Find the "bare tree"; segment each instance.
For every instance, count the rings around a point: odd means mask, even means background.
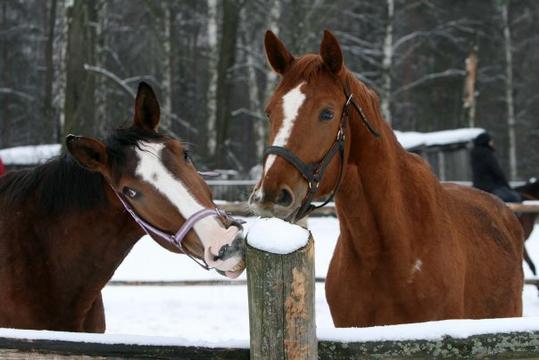
[[[273,1],[259,3],[254,1],[244,7],[242,14],[241,30],[242,44],[242,50],[245,55],[249,101],[249,108],[236,110],[235,113],[245,113],[252,122],[254,139],[255,153],[256,159],[262,158],[267,136],[267,121],[264,111],[264,103],[273,90],[277,76],[267,64],[261,39],[263,34],[255,30],[261,28],[266,28],[270,29],[275,33],[279,33],[279,26],[278,22],[281,12],[281,0],[271,0]],[[256,14],[260,20],[255,22],[252,17]]]
[[[160,26],[162,33],[162,51],[163,53],[161,57],[162,61],[162,79],[161,88],[162,108],[165,115],[162,117],[161,124],[164,128],[170,128],[171,126],[172,102],[173,70],[174,56],[171,51],[172,46],[171,43],[175,39],[172,39],[172,29],[174,25],[174,15],[172,6],[170,2],[168,0],[164,1],[160,1]]]
[[[386,22],[383,46],[382,69],[381,106],[381,110],[385,120],[390,124],[392,123],[390,103],[391,105],[392,76],[391,72],[392,68],[393,50],[393,29],[394,7],[394,0],[386,0],[387,8],[387,18]]]
[[[96,66],[103,69],[107,68],[107,53],[106,49],[108,48],[107,38],[107,34],[109,23],[109,3],[105,0],[97,0],[98,21],[96,31],[97,42],[96,55]],[[107,127],[106,121],[107,117],[108,84],[105,77],[101,76],[96,76],[96,104],[95,127],[95,132],[100,135],[104,134]],[[87,66],[92,66],[88,64],[84,64],[87,71]]]
[[[7,96],[3,96],[2,109],[1,118],[2,116],[2,144],[6,146],[10,144],[11,122],[11,118],[9,98]],[[8,90],[11,88],[11,82],[10,75],[11,71],[9,54],[7,41],[3,41],[1,46],[3,67],[2,75],[2,82],[3,86],[0,86]],[[3,1],[1,7],[2,11],[1,22],[2,26],[1,27],[2,31],[7,32],[8,30],[8,18],[7,1]]]
[[[66,85],[64,115],[65,113],[64,135],[74,132],[89,134],[94,134],[95,108],[95,75],[84,70],[84,64],[96,64],[96,41],[97,3],[92,0],[74,0],[73,6],[66,8],[68,28],[66,59]]]
[[[218,23],[217,19],[218,13],[218,5],[217,0],[207,0],[208,14],[207,26],[208,48],[208,70],[209,78],[206,96],[207,107],[206,134],[206,151],[209,157],[214,157],[217,143],[216,121],[217,111],[217,75],[218,53]]]
[[[267,124],[263,113],[265,101],[274,89],[276,77],[267,65],[263,48],[263,35],[267,27],[278,33],[293,53],[317,52],[323,28],[332,30],[340,40],[348,68],[379,94],[384,117],[400,130],[431,131],[466,125],[485,127],[497,138],[503,166],[512,167],[511,177],[536,175],[539,154],[531,150],[539,139],[536,115],[539,111],[537,56],[539,25],[539,2],[532,0],[511,1],[505,0],[462,2],[458,6],[443,0],[387,0],[374,2],[346,0],[222,0],[191,1],[153,0],[0,0],[0,147],[54,141],[63,142],[63,135],[70,131],[101,135],[109,128],[119,126],[130,116],[133,92],[140,80],[151,82],[161,101],[164,127],[194,145],[199,166],[223,166],[246,170],[260,161],[267,136]],[[476,54],[481,66],[474,70],[475,54],[470,55],[470,44],[478,44]],[[467,57],[468,69],[463,69],[462,60]]]
[[[505,97],[507,109],[507,122],[509,145],[509,157],[510,177],[513,179],[517,179],[518,174],[517,169],[517,162],[516,139],[515,129],[516,125],[515,116],[513,86],[513,70],[512,47],[511,29],[509,19],[509,8],[510,0],[499,0],[499,4],[502,20],[502,26],[504,41],[505,65]]]
[[[466,75],[464,84],[463,99],[463,108],[466,120],[466,124],[470,127],[475,127],[476,107],[476,85],[478,62],[477,50],[477,45],[475,45],[465,61]]]
[[[230,72],[229,72],[235,61],[237,34],[239,23],[239,16],[242,3],[234,0],[224,0],[223,4],[222,19],[220,27],[222,36],[219,48],[219,56],[217,70],[217,87],[216,91],[217,101],[216,108],[217,136],[215,160],[218,166],[224,166],[229,152],[227,145],[227,139],[229,138],[230,118],[230,102],[229,89],[231,85]]]
[[[52,94],[53,88],[54,68],[53,57],[53,50],[55,34],[57,5],[57,0],[50,0],[44,4],[48,4],[48,8],[45,6],[45,15],[47,26],[47,37],[45,47],[45,72],[44,89],[43,108],[44,120],[48,134],[46,132],[44,137],[46,142],[52,142],[56,140],[56,123],[53,110],[53,98]]]

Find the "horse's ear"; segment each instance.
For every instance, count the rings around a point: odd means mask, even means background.
[[[293,55],[289,52],[284,44],[271,30],[266,31],[264,42],[265,49],[268,61],[276,73],[281,74],[281,75],[285,73],[294,60]]]
[[[105,144],[95,139],[78,136],[69,134],[66,138],[66,145],[68,150],[81,166],[90,170],[99,172],[106,176],[109,175],[108,158]]]
[[[340,46],[338,41],[333,34],[329,31],[325,29],[323,38],[320,47],[320,54],[323,60],[326,65],[334,74],[338,74],[343,67],[343,54]]]
[[[142,81],[139,85],[135,101],[134,122],[135,125],[144,129],[152,131],[156,130],[159,124],[160,118],[160,107],[154,92],[150,85]]]

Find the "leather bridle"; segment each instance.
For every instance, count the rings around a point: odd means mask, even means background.
[[[264,159],[269,155],[274,155],[281,156],[294,166],[307,182],[308,186],[308,190],[299,208],[285,219],[289,222],[296,222],[308,215],[313,211],[326,205],[333,199],[337,192],[342,181],[344,170],[344,161],[345,141],[346,139],[345,132],[350,115],[348,110],[350,105],[357,111],[365,125],[371,134],[377,138],[380,137],[379,133],[375,130],[368,120],[362,108],[353,100],[353,95],[349,90],[347,81],[343,86],[344,93],[346,100],[343,106],[338,130],[335,141],[319,162],[311,163],[306,163],[291,151],[283,146],[269,146],[264,152]],[[336,184],[329,197],[321,205],[314,205],[312,201],[319,188],[321,182],[326,169],[336,155],[340,154],[340,169]]]
[[[144,230],[146,234],[153,238],[154,235],[159,237],[174,246],[205,270],[210,270],[211,268],[204,259],[199,260],[186,249],[183,245],[183,241],[187,235],[193,228],[197,222],[207,217],[218,217],[222,221],[226,228],[233,226],[237,227],[241,231],[243,228],[242,224],[245,223],[241,220],[235,219],[220,208],[205,208],[196,212],[189,217],[176,233],[169,233],[159,229],[140,217],[130,205],[123,197],[123,195],[116,191],[111,185],[112,191],[114,192],[125,209],[140,227]],[[207,176],[211,173],[198,172],[203,176]]]

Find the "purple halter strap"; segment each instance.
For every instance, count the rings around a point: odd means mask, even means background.
[[[182,245],[182,241],[198,221],[210,216],[220,217],[228,220],[230,224],[241,227],[240,223],[232,218],[223,210],[218,208],[210,209],[205,208],[198,211],[189,217],[177,232],[173,234],[165,232],[157,228],[140,217],[134,210],[113,187],[112,189],[126,210],[143,230],[150,236],[152,233],[160,237],[171,244],[175,246],[204,269],[209,270],[210,268],[205,261],[201,262],[192,256]]]

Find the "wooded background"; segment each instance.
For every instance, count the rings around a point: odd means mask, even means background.
[[[208,167],[231,168],[246,172],[260,161],[266,138],[266,121],[263,115],[264,104],[277,80],[266,63],[263,47],[264,30],[270,29],[279,34],[293,53],[317,52],[323,29],[331,29],[341,42],[348,67],[381,95],[384,117],[398,130],[431,131],[471,126],[483,127],[492,133],[496,141],[500,160],[513,180],[539,175],[539,67],[539,1],[533,0],[363,0],[163,0],[0,0],[0,148],[20,145],[62,142],[67,133],[100,136],[130,120],[137,83],[141,80],[149,82],[157,92],[162,108],[162,126],[191,144],[198,162]]]

